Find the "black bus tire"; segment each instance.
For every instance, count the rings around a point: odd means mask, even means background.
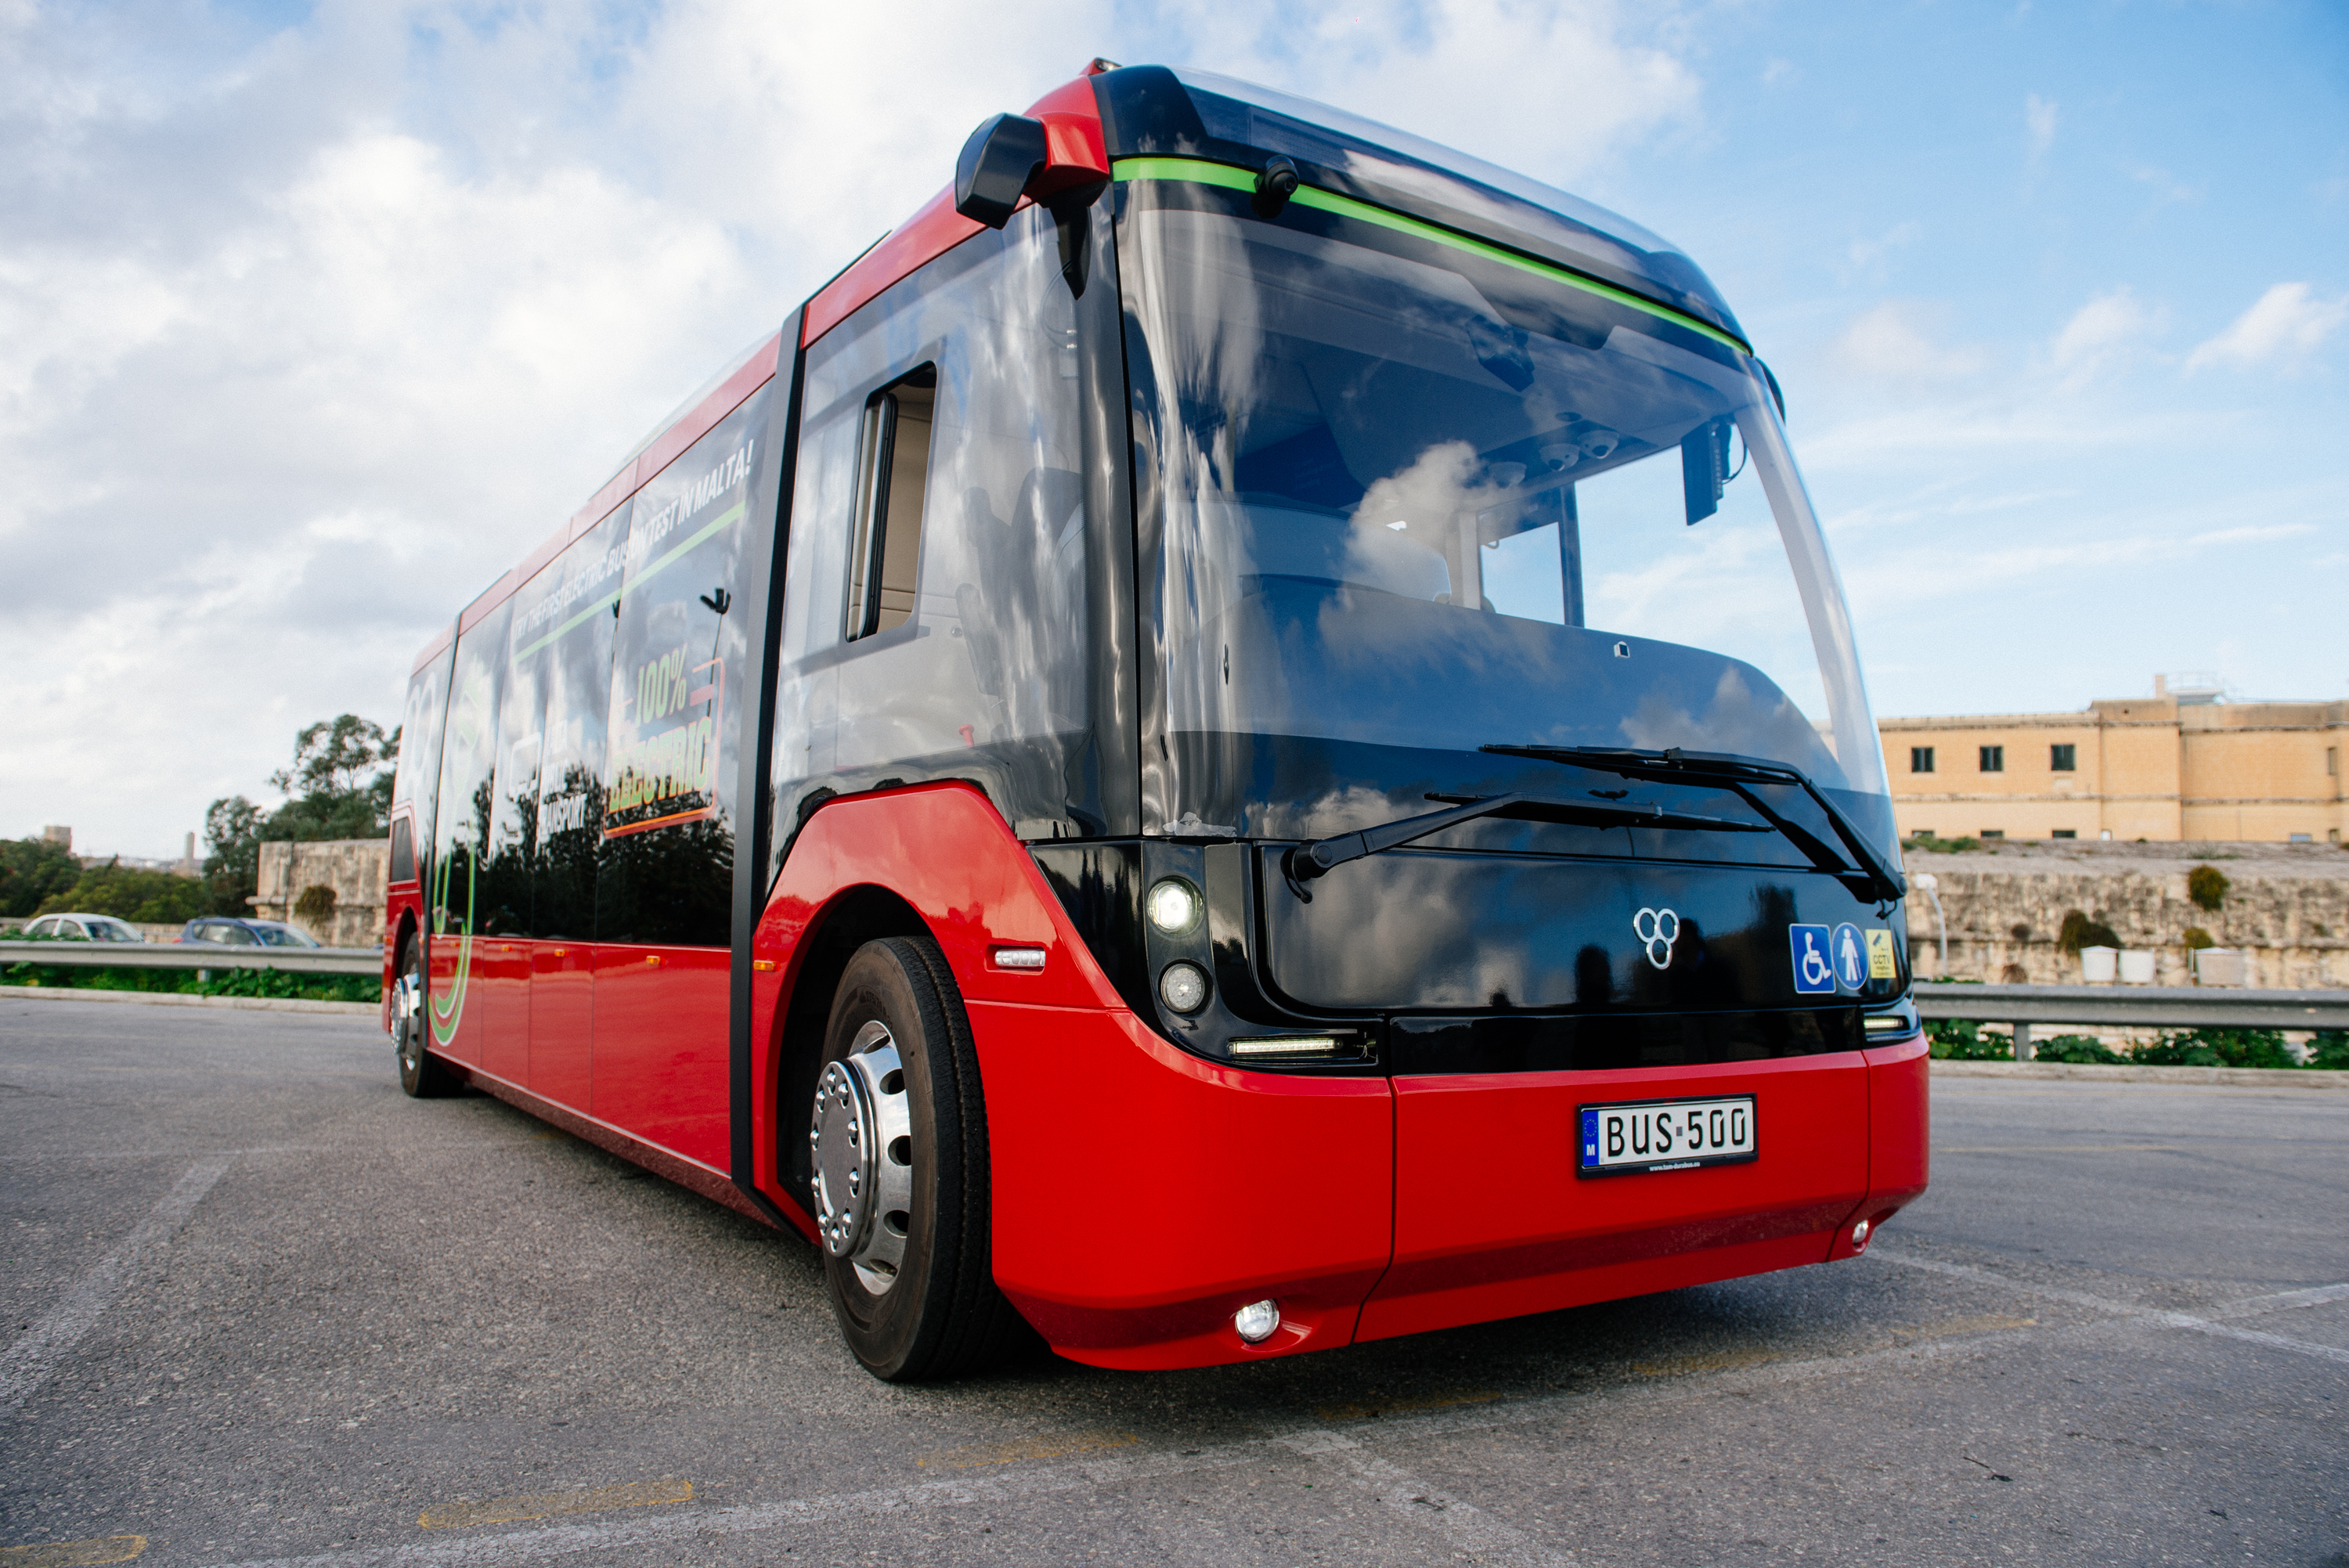
[[[413,1004],[402,1017],[395,996],[394,1037],[402,1089],[411,1098],[440,1098],[456,1094],[461,1086],[445,1064],[429,1052],[429,1004],[422,963],[420,940],[411,938],[402,951],[396,984],[409,985]]]
[[[986,1116],[977,1059],[957,986],[939,951],[926,937],[895,937],[868,942],[851,958],[835,993],[818,1069],[818,1098],[801,1115],[822,1107],[828,1069],[848,1057],[871,1023],[885,1026],[901,1063],[911,1170],[911,1207],[905,1213],[903,1252],[890,1283],[871,1290],[851,1260],[823,1247],[828,1288],[843,1336],[859,1361],[876,1377],[891,1382],[946,1379],[973,1372],[1040,1342],[993,1282],[990,1241],[991,1211]]]

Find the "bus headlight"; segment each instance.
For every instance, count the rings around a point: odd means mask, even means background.
[[[1174,1012],[1186,1015],[1195,1012],[1205,1005],[1208,992],[1207,975],[1198,965],[1185,962],[1178,962],[1168,965],[1162,973],[1159,984],[1159,994],[1163,1002]]]
[[[1198,893],[1190,884],[1178,879],[1169,878],[1161,881],[1151,888],[1146,903],[1148,916],[1153,925],[1165,934],[1175,935],[1191,931],[1198,923],[1202,902]]]

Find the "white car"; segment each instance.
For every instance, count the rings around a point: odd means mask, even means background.
[[[27,939],[43,937],[106,942],[144,943],[147,939],[138,928],[117,917],[98,913],[62,913],[44,916],[28,923],[23,934]]]

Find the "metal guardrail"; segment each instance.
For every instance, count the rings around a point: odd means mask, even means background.
[[[160,944],[0,940],[0,966],[23,962],[63,966],[99,968],[135,967],[188,970],[274,969],[293,974],[381,975],[384,963],[381,952],[373,948],[228,947],[208,944]]]
[[[2025,1060],[2033,1025],[2081,1024],[2113,1026],[2221,1027],[2310,1030],[2349,1028],[2349,990],[2261,990],[2203,987],[1992,985],[1920,981],[1911,988],[1914,1001],[1923,1018],[2010,1023],[2017,1026],[2017,1057]]]

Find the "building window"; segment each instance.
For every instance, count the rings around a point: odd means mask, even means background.
[[[2051,758],[2050,766],[2052,771],[2076,771],[2076,749],[2075,744],[2053,744],[2050,748]]]
[[[2325,750],[2325,772],[2328,777],[2338,777],[2338,748],[2328,747]]]
[[[2310,843],[2313,841],[2313,835],[2309,833],[2293,832],[2288,835],[2288,842],[2294,843]]]
[[[1910,760],[1910,769],[1912,773],[1932,773],[1935,769],[1934,760],[1935,757],[1934,748],[1930,747],[1912,747],[1909,751]]]
[[[2002,841],[2005,835],[2002,830],[1992,830],[1984,829],[1978,831],[1977,838],[1985,841]]]
[[[1983,746],[1979,748],[1979,770],[1984,772],[2002,772],[2003,769],[2003,746]]]
[[[2078,837],[2075,830],[2055,830],[2052,831],[2051,837],[2055,840],[2075,840]]]

